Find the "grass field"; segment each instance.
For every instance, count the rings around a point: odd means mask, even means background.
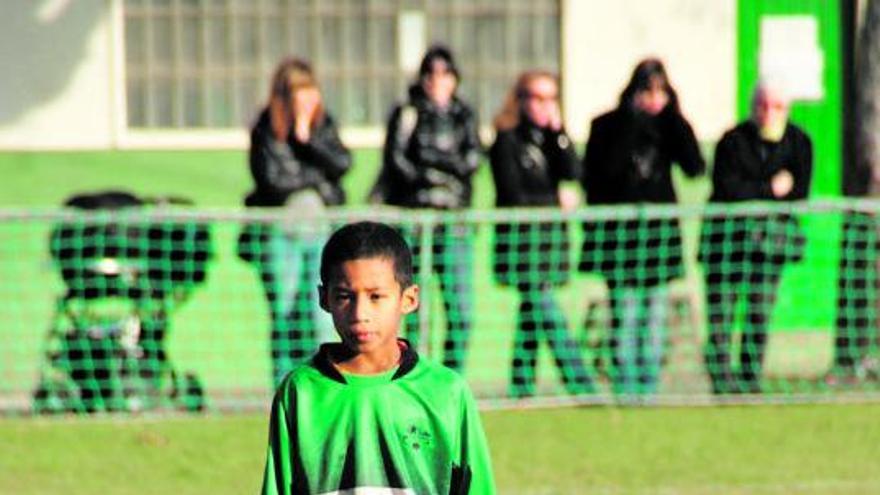
[[[781,406],[627,409],[601,408],[483,412],[483,420],[488,434],[500,494],[546,495],[561,494],[753,495],[764,494],[845,495],[880,493],[880,405],[813,405],[809,406]],[[227,494],[256,493],[261,481],[267,425],[265,414],[258,415],[118,419],[114,418],[24,419],[0,419],[0,493],[25,495],[46,493],[83,494]]]

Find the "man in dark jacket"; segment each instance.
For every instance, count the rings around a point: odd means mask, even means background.
[[[394,108],[389,120],[380,177],[371,195],[371,201],[402,207],[454,210],[470,207],[472,194],[471,179],[479,164],[481,148],[477,131],[477,119],[472,109],[455,95],[460,76],[451,52],[443,46],[434,46],[427,51],[420,66],[419,81],[410,88],[408,101]],[[470,228],[464,225],[446,224],[432,231],[432,268],[438,274],[448,321],[444,364],[459,371],[463,368],[468,337],[472,320],[472,234]],[[416,263],[419,261],[422,247],[419,242],[420,232],[410,230]]]
[[[759,393],[768,322],[776,297],[779,280],[784,263],[801,259],[805,238],[796,219],[788,215],[774,214],[761,216],[718,216],[704,220],[700,254],[705,266],[709,335],[705,353],[705,359],[714,393]],[[717,145],[713,173],[713,192],[709,202],[724,203],[755,200],[770,201],[791,201],[805,199],[809,191],[813,161],[811,140],[802,130],[788,121],[789,102],[780,87],[770,82],[761,82],[754,93],[751,119],[738,125],[724,135]],[[740,344],[739,372],[734,373],[730,360],[733,320],[740,291],[745,291],[747,320]]]

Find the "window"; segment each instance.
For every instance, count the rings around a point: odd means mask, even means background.
[[[478,109],[482,122],[489,122],[519,71],[532,66],[557,70],[559,57],[559,0],[124,0],[127,113],[129,128],[155,129],[238,128],[247,125],[267,97],[268,80],[276,62],[287,54],[308,58],[315,66],[329,110],[346,126],[382,126],[392,103],[403,98],[413,73],[401,67],[398,58],[400,18],[414,13],[424,17],[423,43],[442,42],[453,48],[462,70],[462,95]]]

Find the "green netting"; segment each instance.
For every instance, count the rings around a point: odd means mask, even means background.
[[[0,378],[0,410],[58,412],[226,409],[264,407],[278,378],[312,354],[319,343],[335,339],[331,321],[317,304],[319,250],[334,226],[353,220],[378,219],[399,227],[413,247],[424,304],[408,323],[405,336],[427,356],[463,372],[482,401],[498,405],[551,401],[645,403],[690,403],[721,399],[793,400],[878,396],[877,305],[877,203],[816,202],[791,206],[767,204],[715,205],[705,208],[650,207],[591,208],[564,215],[556,210],[475,211],[458,214],[399,211],[331,211],[318,216],[296,217],[275,211],[241,213],[148,208],[102,213],[71,211],[0,211]]]

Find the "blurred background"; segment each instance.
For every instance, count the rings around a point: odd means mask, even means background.
[[[866,14],[871,0],[113,0],[4,0],[0,17],[0,381],[0,418],[0,439],[0,472],[22,472],[24,477],[0,476],[0,492],[81,491],[151,494],[145,483],[159,479],[159,491],[256,490],[263,453],[264,411],[270,398],[269,318],[257,273],[236,254],[236,241],[246,221],[284,221],[276,212],[244,212],[243,199],[253,186],[248,166],[249,131],[267,100],[272,70],[283,56],[294,55],[312,61],[328,109],[352,153],[353,167],[341,180],[349,201],[321,221],[381,218],[420,227],[461,219],[474,227],[474,286],[479,296],[466,374],[484,408],[502,493],[880,493],[877,407],[861,403],[878,398],[877,328],[868,328],[869,352],[857,380],[840,385],[832,376],[845,213],[876,211],[872,192],[858,171],[856,128],[873,122],[858,95],[877,94],[880,81],[856,71],[861,36],[880,22]],[[563,392],[549,352],[539,351],[538,396],[521,402],[506,397],[516,293],[493,282],[491,254],[494,225],[508,218],[493,212],[495,190],[486,158],[474,177],[473,210],[460,217],[373,211],[366,201],[380,169],[386,122],[393,104],[403,101],[425,51],[435,41],[451,47],[461,70],[460,95],[476,109],[484,147],[495,139],[491,123],[518,73],[540,67],[559,72],[565,126],[581,156],[592,118],[615,107],[636,63],[649,56],[662,59],[711,172],[693,180],[676,171],[674,180],[680,206],[666,213],[680,218],[686,259],[684,276],[670,283],[670,336],[657,403],[702,406],[685,409],[594,408],[523,411],[537,406],[614,404],[605,376],[598,376],[599,394],[572,398]],[[715,407],[701,357],[706,337],[704,290],[697,253],[702,215],[724,216],[724,209],[702,209],[711,192],[712,149],[724,132],[749,115],[753,90],[762,73],[784,73],[792,101],[791,118],[813,138],[814,158],[810,202],[798,206],[807,239],[805,259],[785,271],[769,337],[764,395],[732,401],[765,404],[754,408]],[[68,410],[64,404],[37,405],[58,336],[77,324],[67,320],[66,280],[57,260],[58,225],[133,225],[166,233],[131,242],[197,246],[200,255],[185,259],[183,284],[163,292],[160,308],[100,308],[109,315],[162,313],[164,348],[175,371],[168,386],[175,398],[158,409],[233,413],[223,416],[138,416],[154,407],[148,398],[119,407],[132,416],[56,422],[28,417],[36,410]],[[601,275],[585,273],[556,291],[575,339],[600,371],[608,325],[607,289]],[[61,207],[72,195],[112,189],[155,200],[144,214],[125,218],[82,215]],[[421,349],[439,360],[446,324],[438,280],[422,272],[427,289]],[[227,466],[225,482],[211,477],[200,463],[173,461],[197,455],[195,444],[217,441],[217,451],[237,454],[205,461]],[[616,212],[583,208],[560,218],[572,224],[616,216]],[[522,452],[521,438],[536,440],[534,464]],[[858,265],[874,274],[875,253]],[[573,229],[573,246],[580,246],[581,229]],[[11,459],[25,449],[29,460]],[[115,476],[98,474],[109,464]]]

